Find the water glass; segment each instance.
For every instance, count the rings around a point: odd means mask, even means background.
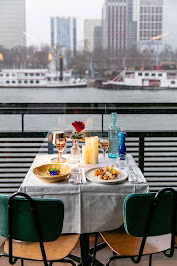
[[[78,173],[79,171],[81,161],[80,159],[80,155],[76,154],[75,155],[71,154],[68,158],[68,163],[71,168],[72,168],[72,172],[74,173]]]
[[[116,160],[116,166],[121,169],[123,170],[127,170],[128,168],[128,158],[126,154],[119,154]]]

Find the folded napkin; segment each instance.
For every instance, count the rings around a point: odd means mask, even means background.
[[[139,167],[132,166],[134,167],[132,167],[133,171],[133,172],[129,170],[128,177],[128,181],[131,183],[146,183],[146,181],[140,169],[139,168]]]

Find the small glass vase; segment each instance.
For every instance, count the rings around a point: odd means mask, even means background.
[[[71,148],[71,153],[68,158],[68,162],[73,171],[75,172],[79,171],[80,166],[81,154],[81,150],[79,146],[79,143],[77,139],[74,139],[73,144],[73,146]]]

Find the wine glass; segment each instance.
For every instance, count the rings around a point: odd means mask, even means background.
[[[103,137],[101,138],[100,139],[100,148],[102,149],[104,157],[105,159],[106,151],[108,150],[109,146],[109,139],[107,137]]]
[[[67,161],[66,158],[62,157],[62,153],[63,153],[65,147],[66,141],[65,135],[63,131],[55,131],[53,132],[52,133],[52,138],[51,140],[52,144],[55,144],[58,151],[58,157],[52,158],[51,161],[57,163],[55,162],[59,163],[63,163]]]

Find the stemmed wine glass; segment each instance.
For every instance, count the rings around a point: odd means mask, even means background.
[[[62,153],[63,153],[65,147],[66,141],[65,135],[63,131],[55,131],[53,132],[52,133],[52,138],[51,140],[52,144],[55,144],[58,151],[58,157],[52,158],[51,161],[57,163],[63,163],[67,161],[66,158],[62,157]]]
[[[106,151],[108,150],[109,146],[109,139],[106,137],[101,137],[100,140],[100,148],[102,149],[104,157],[105,159]]]

